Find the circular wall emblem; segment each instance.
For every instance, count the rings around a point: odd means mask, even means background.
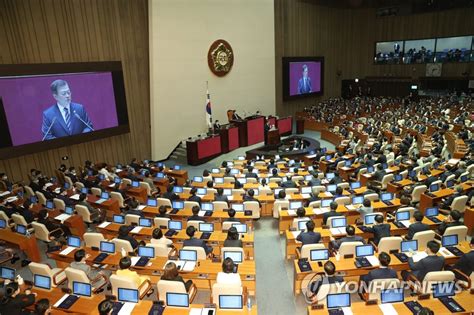
[[[216,75],[221,77],[229,73],[232,68],[234,60],[234,56],[232,48],[228,42],[224,40],[220,39],[214,42],[210,47],[208,53],[208,64],[211,71]]]

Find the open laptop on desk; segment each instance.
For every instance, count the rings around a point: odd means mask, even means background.
[[[335,218],[331,220],[331,226],[330,231],[332,235],[345,235],[346,233],[345,229],[347,225],[347,220],[344,216],[343,218]],[[328,218],[329,221],[332,218]]]
[[[408,257],[407,253],[415,252],[418,251],[418,241],[416,240],[409,240],[405,241],[400,242],[400,252],[394,254],[400,261],[404,263],[408,261]]]
[[[33,286],[37,288],[50,291],[51,289],[51,278],[46,276],[43,276],[38,274],[34,274],[33,279]]]
[[[360,189],[361,187],[361,182],[358,181],[350,183],[350,187],[349,191],[351,194],[355,194],[355,189]]]
[[[16,275],[15,274],[15,269],[6,267],[0,267],[0,278],[5,279],[14,280]]]
[[[352,203],[346,206],[347,209],[352,211],[357,209],[361,207],[362,207],[363,201],[364,201],[364,197],[362,196],[354,196],[352,199]]]
[[[357,268],[366,267],[370,267],[378,264],[378,260],[374,255],[374,249],[372,245],[358,245],[360,246],[356,246],[356,250],[355,252],[356,256],[355,260],[355,264]]]
[[[69,236],[67,239],[68,247],[67,247],[58,254],[63,255],[65,255],[66,256],[77,248],[81,247],[81,240],[79,237],[75,236]]]
[[[410,219],[410,211],[397,211],[395,215],[395,220],[394,224],[399,228],[408,228],[410,225],[411,224]]]
[[[247,226],[246,224],[236,223],[235,224],[231,224],[233,225],[231,226],[236,228],[238,233],[240,234],[244,234],[247,233]]]
[[[441,223],[441,219],[440,221],[437,217],[439,215],[439,211],[438,207],[430,207],[425,210],[425,215],[427,218],[428,219],[434,223],[438,224]]]
[[[155,258],[155,254],[154,247],[143,246],[139,246],[138,249],[138,254],[139,258],[133,257],[132,256],[132,260],[139,259],[133,264],[131,265],[142,267],[146,266],[148,264],[149,260]]]
[[[153,223],[152,219],[148,218],[139,218],[138,226],[143,227],[151,228],[153,225]]]
[[[118,215],[114,214],[113,217],[113,223],[120,224],[124,224],[125,222],[125,217],[122,215]]]
[[[205,240],[209,239],[212,234],[214,231],[214,224],[212,223],[199,222],[199,231],[202,232],[200,239],[205,239]]]
[[[212,213],[214,209],[214,207],[212,203],[202,203],[201,206],[201,211],[199,211],[199,216],[212,216]]]
[[[174,214],[178,213],[179,210],[184,209],[184,202],[182,201],[174,201],[172,202],[172,206],[173,210],[169,213]]]
[[[0,229],[5,229],[7,227],[7,223],[4,219],[0,219]]]
[[[322,265],[322,261],[327,261],[329,258],[329,250],[327,249],[312,249],[314,250],[310,250],[310,261],[316,261],[321,268]]]
[[[110,199],[110,195],[109,192],[102,192],[100,198],[101,199],[98,199],[95,203],[101,204],[102,203]]]
[[[242,263],[243,263],[244,259],[243,254],[241,251],[231,251],[225,250],[227,251],[223,251],[223,260],[228,259],[226,258],[231,258],[234,264],[234,268],[233,271],[235,274],[238,270],[238,265]]]
[[[344,309],[346,308],[350,308],[351,304],[350,293],[339,293],[335,294],[328,294],[326,297],[326,305],[328,309],[328,313],[331,315],[343,315],[344,313]]]
[[[458,257],[462,256],[463,252],[456,247],[458,244],[458,235],[454,234],[455,235],[450,235],[442,236],[442,247],[443,247],[452,254]]]
[[[147,201],[146,205],[150,207],[157,207],[157,199],[148,198]]]
[[[243,212],[244,210],[244,205],[242,204],[232,204],[231,207],[233,209],[237,212]]]
[[[189,295],[185,293],[175,293],[167,292],[166,295],[166,303],[167,307],[186,308],[190,307],[189,306]]]
[[[458,312],[465,312],[464,308],[460,305],[452,298],[455,294],[456,287],[455,282],[444,282],[440,283],[432,284],[432,289],[433,297],[438,299],[447,309],[453,313]]]
[[[228,310],[233,310],[238,311],[243,309],[243,296],[241,295],[219,295],[219,309]]]
[[[61,221],[61,223],[68,219],[73,215],[74,211],[72,207],[70,206],[66,206],[65,209],[64,213],[61,214],[55,217],[54,219]]]
[[[310,198],[310,194],[312,193],[312,187],[308,187],[310,186],[306,187],[301,187],[300,192],[303,198],[307,199]]]
[[[90,284],[86,283],[79,282],[73,281],[72,295],[67,294],[62,297],[61,299],[56,302],[54,306],[58,308],[64,309],[68,309],[81,297],[89,297],[89,299],[92,295],[92,288]]]
[[[94,262],[96,263],[100,263],[110,255],[108,254],[114,254],[115,252],[115,243],[112,242],[102,241],[100,243],[100,254],[94,258]]]
[[[396,289],[392,289],[382,290],[380,296],[380,300],[382,304],[389,303],[395,303],[404,302],[404,294],[403,289],[399,288],[394,288]]]
[[[182,222],[180,221],[169,220],[168,223],[168,230],[165,234],[166,237],[171,237],[179,233],[177,232],[181,230],[182,230]]]
[[[113,315],[122,314],[130,314],[135,306],[139,301],[139,293],[137,289],[117,288],[118,298],[118,302],[114,302],[114,305],[112,313]]]
[[[391,193],[382,193],[380,196],[380,200],[388,206],[393,206],[393,203],[391,202],[394,198],[393,194]]]

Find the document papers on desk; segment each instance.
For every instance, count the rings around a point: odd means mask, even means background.
[[[80,195],[79,194],[75,194],[70,197],[68,198],[75,200],[77,200],[78,202]]]
[[[137,209],[141,211],[144,209],[145,209],[146,205],[140,205],[140,207],[139,205]]]
[[[58,254],[66,256],[73,251],[75,251],[73,250],[77,248],[70,246],[67,247]]]
[[[394,307],[393,308],[393,304],[389,303],[383,303],[385,304],[380,304],[378,305],[380,309],[384,315],[396,315],[398,314]]]
[[[337,228],[330,228],[330,231],[333,236],[344,235],[346,235],[346,228],[344,227],[341,227]]]
[[[439,251],[439,252],[442,256],[446,258],[454,257],[457,255],[455,255],[449,251],[449,250],[444,247],[441,247]]]
[[[353,313],[351,307],[342,307],[341,309],[344,315],[353,315]]]
[[[99,225],[97,226],[100,228],[106,228],[109,224],[110,226],[111,222],[104,222]]]
[[[137,304],[136,303],[126,302],[125,302],[118,313],[118,315],[126,315],[131,314],[134,308]]]
[[[301,194],[304,199],[309,199],[311,197],[310,194],[304,193],[305,194]]]
[[[296,216],[296,211],[294,210],[288,209],[290,210],[287,210],[288,215],[291,216]]]
[[[105,199],[99,199],[94,203],[101,204],[106,201],[108,200]]]
[[[57,220],[61,221],[61,223],[65,223],[63,222],[71,217],[71,216],[67,214],[63,213],[64,214],[61,214],[55,217],[54,219]]]
[[[58,308],[65,299],[69,297],[69,294],[67,294],[63,295],[53,306],[57,308]]]
[[[404,220],[400,221],[397,222],[399,222],[404,226],[407,228],[409,227],[411,223],[410,220]]]
[[[214,311],[214,315],[215,313],[215,309],[213,308],[191,308],[189,312],[189,315],[208,315],[209,313],[209,311]]]
[[[168,263],[172,262],[177,266],[178,270],[183,271],[187,271],[189,272],[194,270],[196,265],[196,262],[194,261],[172,260],[168,260],[163,267],[164,270],[164,268]]]
[[[141,231],[142,227],[141,226],[137,226],[135,227],[129,232],[134,233],[139,233]]]
[[[376,267],[380,265],[379,261],[377,257],[372,255],[373,256],[366,256],[366,258],[370,264],[374,267]]]
[[[324,207],[326,208],[313,208],[313,210],[314,214],[319,215],[330,211],[330,208]]]
[[[413,255],[412,258],[414,263],[415,263],[428,256],[426,252],[422,251],[423,252],[418,252]]]

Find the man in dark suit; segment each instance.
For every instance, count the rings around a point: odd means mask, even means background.
[[[301,241],[302,245],[319,243],[321,239],[321,234],[314,231],[315,226],[314,221],[310,220],[306,222],[306,224],[307,232],[301,232],[297,237],[297,241]]]
[[[470,246],[471,250],[467,253],[463,254],[453,267],[455,269],[457,269],[469,277],[472,272],[474,272],[474,238],[472,238],[470,242]]]
[[[90,214],[91,219],[96,222],[102,219],[101,216],[99,209],[93,207],[86,201],[87,195],[83,193],[82,192],[79,196],[79,200],[77,204],[80,205],[85,206],[88,210]]]
[[[167,190],[162,196],[162,198],[168,199],[171,202],[178,200],[179,200],[179,196],[175,193],[173,191],[174,187],[173,185],[169,185],[167,188]]]
[[[42,126],[43,140],[47,140],[94,131],[92,123],[87,114],[83,106],[83,105],[71,102],[71,92],[67,82],[63,80],[54,80],[50,86],[53,96],[57,103],[43,111],[43,119]]]
[[[345,231],[346,229],[346,234],[348,235],[337,240],[332,241],[332,245],[334,249],[339,249],[342,243],[347,242],[359,242],[359,241],[365,244],[365,241],[363,237],[355,235],[355,230],[354,226],[350,225],[347,225]]]
[[[330,207],[330,211],[323,214],[323,225],[327,225],[327,222],[328,218],[336,216],[340,216],[341,214],[337,212],[336,212],[338,205],[336,202],[331,202]]]
[[[243,200],[246,201],[254,201],[258,202],[259,206],[261,207],[260,201],[254,197],[255,193],[256,192],[252,189],[250,189],[248,190],[246,195],[244,195]]]
[[[228,197],[224,195],[223,194],[223,188],[217,188],[217,191],[216,189],[217,194],[215,196],[215,201],[222,201],[227,203],[228,205]]]
[[[188,199],[188,201],[191,201],[198,202],[200,206],[201,204],[201,197],[200,197],[196,195],[197,191],[197,190],[194,186],[190,191],[191,196]]]
[[[456,210],[452,210],[447,218],[439,225],[437,230],[438,234],[443,235],[445,231],[448,227],[457,226],[463,225],[463,224],[460,220],[462,216],[460,212]]]
[[[445,261],[444,257],[440,256],[437,256],[437,252],[438,252],[440,248],[440,244],[432,240],[427,243],[427,247],[426,251],[428,256],[422,259],[415,263],[412,257],[409,257],[408,262],[412,275],[416,277],[419,281],[423,281],[425,275],[429,272],[436,271],[440,271],[443,269]],[[403,279],[406,281],[411,273],[405,270],[401,274]]]
[[[198,206],[193,206],[192,211],[193,215],[189,217],[188,217],[187,221],[205,221],[205,219],[204,218],[199,216],[200,207]]]
[[[377,171],[373,174],[372,179],[376,181],[381,182],[383,178],[386,174],[386,172],[381,164],[380,163],[377,167]]]
[[[366,231],[373,234],[373,241],[377,246],[381,238],[390,236],[390,224],[384,224],[383,221],[384,219],[382,215],[376,215],[375,218],[375,223],[376,224],[371,227],[367,227]]]
[[[129,235],[129,230],[128,226],[124,225],[121,225],[118,232],[118,237],[116,238],[129,241],[133,249],[135,249],[137,248],[139,244],[138,242],[133,236]]]
[[[388,267],[391,261],[390,255],[389,255],[385,252],[381,252],[378,257],[380,263],[380,267],[377,269],[372,270],[366,275],[362,275],[360,278],[361,281],[366,283],[368,286],[372,280],[381,279],[397,279],[397,272],[394,270]]]
[[[455,188],[455,192],[445,199],[444,199],[441,207],[444,209],[449,209],[451,205],[455,198],[463,195],[463,187],[459,185]]]
[[[209,257],[212,253],[212,247],[207,246],[205,241],[203,240],[194,238],[194,233],[195,235],[196,230],[193,226],[189,226],[186,230],[186,233],[189,238],[189,239],[183,241],[183,247],[189,246],[193,246],[202,247],[205,251]]]
[[[308,75],[308,67],[305,63],[302,67],[303,72],[302,73],[303,76],[299,79],[298,84],[298,94],[302,94],[311,93],[312,91],[311,80],[309,76]]]
[[[247,169],[248,172],[245,175],[246,178],[253,178],[258,179],[258,174],[254,173],[253,174],[253,169],[255,169],[251,166],[248,166]]]
[[[415,233],[430,230],[430,229],[429,225],[422,223],[424,216],[420,211],[416,211],[414,214],[414,218],[416,222],[413,223],[409,226],[407,235],[404,237],[408,240],[411,240],[415,234]]]
[[[317,298],[317,295],[321,287],[321,285],[325,285],[344,282],[344,278],[340,276],[336,276],[336,268],[335,264],[331,261],[327,261],[324,265],[324,267],[325,275],[310,284],[310,291],[314,294],[309,298],[313,301],[316,302]]]
[[[280,185],[280,187],[285,188],[296,188],[296,184],[295,182],[291,180],[291,176],[287,174],[286,181],[282,181]]]
[[[233,209],[229,209],[227,213],[228,213],[229,218],[228,218],[223,222],[240,222],[239,220],[235,218],[236,211]]]
[[[343,182],[343,179],[340,177],[338,172],[334,173],[335,176],[330,180],[329,184],[339,184]]]
[[[137,200],[132,200],[129,202],[128,209],[123,213],[126,215],[128,214],[133,215],[137,215],[141,217],[144,217],[143,211],[139,210],[138,211],[139,203]]]

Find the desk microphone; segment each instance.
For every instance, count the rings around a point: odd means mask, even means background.
[[[46,137],[50,132],[51,129],[55,122],[56,118],[57,117],[53,117],[53,119],[47,131],[42,139],[42,141],[44,141]]]
[[[75,110],[73,112],[76,118],[77,118],[90,129],[92,130],[90,131],[96,131],[91,127],[93,126],[91,126],[87,123],[79,116]]]

